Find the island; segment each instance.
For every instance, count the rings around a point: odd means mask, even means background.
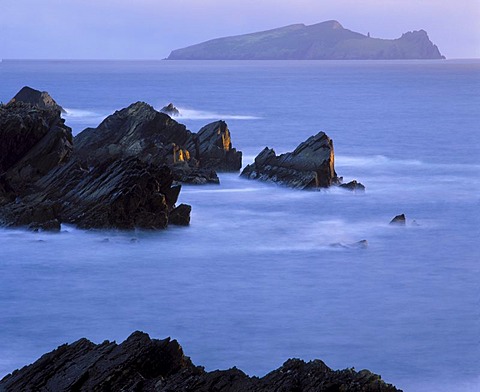
[[[265,31],[229,37],[218,38],[184,48],[172,51],[167,60],[385,60],[408,59],[445,59],[436,45],[431,42],[426,31],[422,30],[404,33],[399,39],[384,39],[376,38],[346,29],[338,21],[332,20],[312,25],[296,24]]]

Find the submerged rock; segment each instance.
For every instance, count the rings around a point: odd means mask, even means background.
[[[147,334],[137,331],[121,344],[107,341],[97,345],[84,338],[73,343],[63,345],[51,352],[44,355],[34,363],[8,375],[0,381],[0,391],[126,391],[149,392],[191,391],[204,392],[237,392],[244,391],[257,392],[290,391],[316,392],[329,391],[361,392],[370,391],[381,392],[400,391],[393,386],[384,382],[381,377],[367,370],[357,371],[350,369],[334,371],[319,360],[307,362],[297,359],[289,359],[278,369],[261,378],[248,376],[243,372],[235,368],[229,370],[206,372],[203,367],[196,366],[184,354],[182,348],[177,341],[169,338],[162,340],[151,339]]]
[[[27,103],[32,105],[41,109],[54,109],[59,110],[62,114],[67,112],[59,105],[56,102],[46,91],[40,91],[27,86],[26,86],[21,89],[9,103],[20,102]]]
[[[174,103],[169,103],[169,104],[163,107],[160,111],[167,114],[172,117],[175,117],[180,115],[180,113],[178,109],[172,104]]]
[[[255,179],[267,182],[271,182],[297,189],[306,189],[325,188],[335,185],[341,185],[342,179],[337,176],[334,166],[334,154],[333,141],[323,132],[319,132],[302,143],[292,152],[285,153],[277,156],[274,150],[267,147],[255,158],[254,163],[246,166],[240,175],[249,179]],[[347,184],[342,184],[346,189],[353,190],[364,191],[365,187],[356,181],[353,181]]]

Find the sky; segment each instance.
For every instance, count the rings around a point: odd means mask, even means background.
[[[345,28],[379,38],[397,38],[407,31],[423,29],[427,31],[430,38],[447,58],[480,58],[480,0],[262,0],[0,0],[0,59],[161,59],[167,57],[172,50],[219,37],[260,31],[296,23],[313,24],[333,19],[339,21]]]

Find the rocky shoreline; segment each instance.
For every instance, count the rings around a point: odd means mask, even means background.
[[[391,392],[400,390],[390,384],[385,383],[380,376],[366,370],[357,371],[353,369],[333,370],[320,360],[305,362],[299,359],[289,359],[279,368],[262,377],[250,377],[240,370],[236,368],[206,372],[203,367],[194,365],[184,353],[178,342],[169,338],[162,340],[151,339],[146,333],[136,331],[121,344],[107,341],[97,345],[84,338],[73,343],[63,345],[51,352],[44,355],[34,363],[5,376],[0,382],[0,392],[21,391],[120,391],[153,392],[193,391],[198,392],[323,392]]]

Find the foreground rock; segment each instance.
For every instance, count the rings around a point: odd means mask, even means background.
[[[333,371],[318,359],[307,363],[298,359],[289,359],[283,366],[261,378],[249,377],[240,370],[235,368],[223,371],[206,372],[202,367],[196,367],[184,353],[178,342],[169,338],[162,340],[151,339],[146,333],[136,332],[118,346],[115,342],[106,341],[98,346],[84,338],[69,345],[64,345],[49,353],[44,355],[34,363],[12,373],[0,381],[0,391],[122,391],[155,392],[188,391],[207,392],[238,392],[243,391],[258,392],[283,391],[288,392],[301,391],[306,392],[339,391],[379,392],[400,391],[393,386],[382,381],[380,376],[374,374],[367,370],[357,372],[352,369]]]
[[[304,189],[325,188],[335,185],[340,185],[342,180],[337,175],[334,168],[334,155],[333,142],[324,132],[321,132],[309,138],[298,146],[294,151],[277,156],[274,150],[267,147],[256,157],[254,163],[245,167],[241,174],[242,177],[275,183],[297,189]],[[354,181],[343,186],[350,190],[363,190],[366,188],[362,185]]]
[[[9,103],[20,102],[27,103],[37,107],[41,109],[54,109],[58,110],[63,113],[67,112],[50,96],[48,92],[44,91],[40,91],[27,86],[26,86],[21,89]]]

